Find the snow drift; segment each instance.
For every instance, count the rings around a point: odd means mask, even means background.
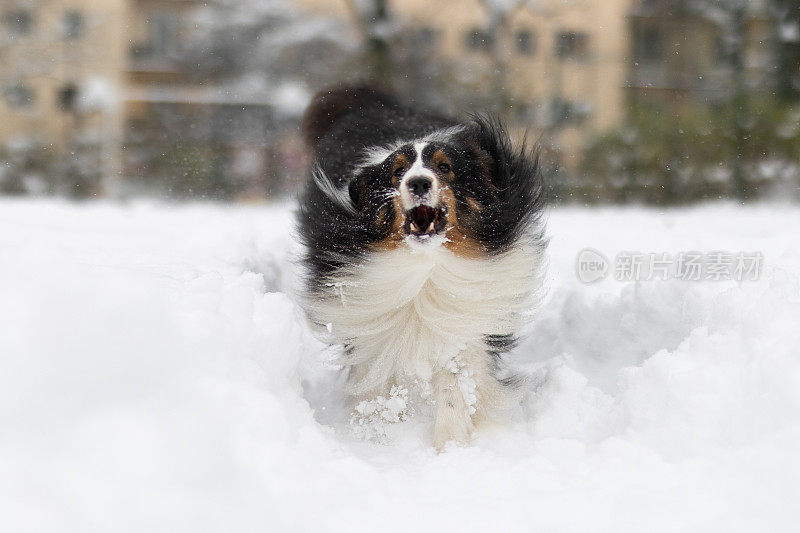
[[[369,431],[354,431],[334,351],[314,341],[291,297],[293,244],[289,209],[269,208],[3,201],[0,207],[0,528],[4,531],[398,531],[438,529],[468,531],[786,531],[797,526],[800,491],[800,242],[795,238],[800,216],[798,208],[713,206],[662,212],[640,209],[554,209],[550,215],[549,294],[511,362],[530,376],[530,390],[508,425],[479,432],[472,446],[434,453],[424,403],[402,393],[369,407]],[[755,282],[660,282],[579,284],[574,275],[576,253],[587,246],[603,251],[759,250],[765,257],[765,273]]]

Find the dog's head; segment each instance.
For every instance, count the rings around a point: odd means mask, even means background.
[[[408,243],[415,245],[443,245],[459,255],[474,257],[501,251],[511,245],[530,220],[541,198],[541,187],[536,175],[536,161],[523,150],[513,151],[508,136],[498,122],[479,118],[464,125],[441,130],[420,139],[369,149],[362,163],[355,171],[347,189],[359,221],[374,225],[380,236],[372,245],[381,249],[389,249]]]

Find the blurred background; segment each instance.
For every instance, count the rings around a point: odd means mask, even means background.
[[[305,106],[315,91],[337,80],[374,80],[416,104],[453,114],[487,109],[503,116],[515,136],[539,141],[553,200],[558,202],[680,204],[720,198],[800,200],[800,0],[27,0],[0,0],[0,194],[128,198],[141,196],[254,202],[288,198],[305,182],[309,162],[297,128]]]

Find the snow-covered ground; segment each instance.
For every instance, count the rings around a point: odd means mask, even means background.
[[[572,531],[796,531],[800,515],[800,213],[797,207],[718,205],[662,212],[638,208],[558,209],[549,212],[550,252],[548,295],[512,362],[530,375],[530,391],[508,425],[479,432],[472,446],[434,453],[424,410],[387,428],[384,443],[359,439],[352,429],[340,373],[331,362],[337,353],[314,341],[289,293],[293,284],[291,222],[289,208],[154,205],[1,200],[0,205],[0,531]],[[664,281],[579,283],[575,274],[576,255],[588,246],[612,258],[619,252],[758,251],[764,255],[764,271],[759,281]]]

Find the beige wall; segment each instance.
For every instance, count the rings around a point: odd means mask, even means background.
[[[187,82],[156,54],[131,55],[132,48],[150,45],[152,26],[148,28],[149,19],[174,12],[179,35],[187,30],[186,10],[201,4],[200,0],[0,0],[0,91],[21,84],[34,91],[34,100],[29,107],[13,108],[4,94],[0,92],[0,145],[14,140],[39,139],[61,149],[79,136],[101,139],[109,155],[120,148],[124,118],[143,106],[136,98],[147,86]],[[495,83],[490,65],[499,58],[507,67],[507,85],[513,103],[527,105],[530,111],[526,118],[516,116],[518,126],[530,129],[563,150],[567,167],[572,166],[582,146],[598,132],[619,125],[625,118],[632,49],[629,14],[634,0],[540,0],[526,3],[514,10],[494,52],[471,49],[466,43],[472,28],[488,28],[489,16],[483,0],[389,0],[393,12],[405,28],[431,28],[437,32],[436,51],[464,68],[489,73],[478,84]],[[88,81],[110,97],[103,106],[66,112],[58,106],[58,92],[70,83],[82,84]],[[584,107],[590,111],[582,123],[551,127],[549,119],[550,101],[558,97]],[[320,14],[348,19],[356,32],[358,27],[349,9],[350,0],[288,0],[297,6]],[[580,58],[558,58],[555,50],[559,32],[580,32],[589,38],[585,55]],[[33,17],[31,32],[23,36],[10,35],[4,20],[7,13],[27,6]],[[714,43],[710,32],[691,32],[690,39],[696,62],[712,61]],[[77,39],[64,39],[62,28],[66,12],[81,12],[84,22],[83,34]],[[534,49],[528,54],[517,49],[515,37],[519,31],[531,31]],[[753,24],[750,43],[762,42],[769,29]],[[747,58],[748,66],[764,61],[762,48],[753,47]],[[713,71],[713,64],[699,66]]]
[[[73,135],[101,138],[120,134],[119,97],[123,83],[122,66],[126,58],[124,35],[120,30],[124,23],[126,11],[126,0],[36,0],[24,1],[5,0],[0,7],[0,17],[3,21],[0,27],[0,88],[3,92],[0,103],[0,141],[25,140],[35,138],[50,141],[58,148]],[[62,110],[59,101],[59,93],[72,84],[94,95],[93,100],[78,100],[82,104],[93,103],[93,106],[81,106],[72,112]],[[31,16],[31,26],[28,35],[13,35],[4,20],[7,14],[19,9],[27,9]],[[32,102],[26,107],[12,107],[4,91],[16,86],[25,86],[33,92]],[[65,18],[69,12],[79,13],[82,18],[82,30],[74,39],[64,36]]]
[[[554,144],[565,152],[567,166],[571,165],[575,155],[586,141],[598,131],[617,125],[625,118],[625,78],[627,70],[629,44],[626,17],[632,0],[543,0],[517,8],[509,18],[509,23],[498,43],[499,47],[495,53],[507,66],[507,85],[514,101],[528,105],[534,112],[534,118],[525,125],[535,133],[543,132]],[[490,18],[484,2],[477,0],[392,0],[392,11],[405,26],[436,28],[438,53],[463,62],[464,68],[481,67],[485,70],[492,60],[491,52],[470,49],[467,45],[467,37],[473,28],[487,28]],[[591,110],[583,123],[548,129],[549,102],[556,96]],[[587,54],[581,59],[558,58],[556,54],[556,39],[560,32],[578,32],[588,35]],[[351,17],[346,0],[293,0],[297,5],[321,14]],[[530,54],[521,53],[516,46],[515,37],[520,30],[530,31],[534,37],[533,50]],[[483,79],[480,83],[490,83],[494,80]]]
[[[155,13],[178,13],[195,4],[189,0],[22,0],[19,5],[31,5],[34,19],[31,35],[1,41],[0,83],[6,87],[22,82],[35,92],[35,102],[28,108],[11,109],[4,98],[0,98],[0,141],[35,137],[52,141],[58,147],[80,130],[83,135],[101,135],[118,143],[123,125],[122,115],[135,110],[135,102],[127,101],[126,110],[120,111],[119,100],[128,100],[138,86],[176,82],[167,63],[145,53],[136,59],[130,56],[131,47],[149,44],[148,21]],[[619,123],[624,113],[624,80],[628,51],[626,16],[630,0],[573,0],[540,0],[535,7],[517,7],[498,43],[497,53],[507,66],[507,85],[513,101],[527,105],[533,114],[528,122],[519,125],[543,132],[569,155],[574,154],[591,134]],[[473,28],[487,28],[490,18],[481,0],[393,0],[390,7],[406,28],[427,27],[437,30],[437,50],[446,57],[458,61],[462,68],[491,72],[492,53],[468,48],[467,39]],[[109,88],[117,98],[106,114],[87,109],[79,114],[62,112],[58,105],[58,90],[69,83],[92,80]],[[549,101],[558,96],[591,110],[583,123],[547,130]],[[555,53],[557,34],[563,30],[588,34],[587,54],[582,59],[561,59]],[[292,0],[297,6],[322,14],[348,18],[357,30],[346,0]],[[73,40],[62,39],[61,26],[66,11],[79,10],[85,20],[83,37]],[[521,53],[514,42],[518,31],[530,31],[534,38],[532,54]],[[0,11],[13,10],[17,0],[5,0]],[[183,25],[185,17],[177,16],[178,23]],[[479,83],[492,83],[489,78]]]
[[[147,25],[151,15],[166,12],[179,12],[196,3],[189,0],[0,0],[0,146],[39,143],[50,147],[57,154],[79,143],[94,145],[101,155],[98,159],[103,175],[114,177],[120,172],[121,148],[127,115],[136,108],[136,103],[128,101],[131,90],[140,84],[173,80],[174,74],[152,57],[132,58],[131,51],[134,45],[146,45],[149,40]],[[24,36],[12,32],[5,20],[7,15],[21,10],[28,12],[31,18],[30,30]],[[33,92],[32,100],[28,106],[12,106],[4,91],[19,85]],[[59,101],[61,91],[73,84],[84,97],[77,100],[78,106],[70,110],[63,109]],[[81,33],[73,39],[64,36],[65,18],[68,13],[79,13],[83,21]],[[185,20],[175,17],[182,26]]]

